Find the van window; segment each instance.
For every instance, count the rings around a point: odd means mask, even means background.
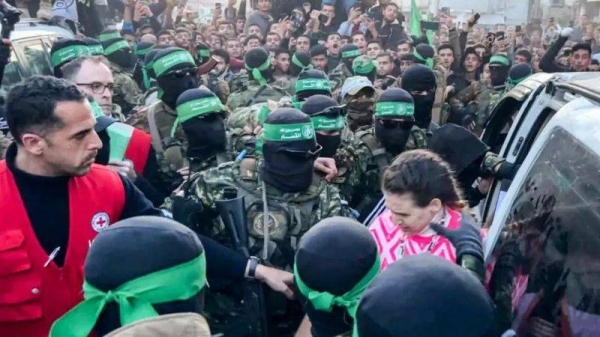
[[[5,67],[2,82],[2,90],[7,89],[21,81],[22,77],[21,71],[19,65],[18,59],[15,52],[11,52],[11,56],[10,61]]]
[[[510,208],[502,235],[495,247],[495,263],[490,282],[490,294],[497,306],[503,329],[514,328],[519,336],[537,336],[541,333],[538,329],[551,331],[550,335],[560,335],[560,331],[570,331],[572,336],[600,336],[600,207],[600,187],[597,183],[600,157],[563,129],[557,127],[552,132],[546,144],[518,190],[519,194]]]
[[[48,53],[43,45],[41,40],[37,40],[33,42],[23,45],[23,52],[27,60],[30,70],[32,76],[39,75],[52,75],[53,71],[50,66]]]

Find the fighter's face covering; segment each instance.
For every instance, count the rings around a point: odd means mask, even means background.
[[[509,71],[508,67],[501,66],[495,65],[490,65],[490,79],[492,86],[501,86],[505,84],[508,77],[508,73]]]
[[[415,111],[414,114],[415,122],[417,126],[423,129],[427,129],[432,121],[432,111],[435,100],[435,91],[427,91],[426,95],[413,95]]]
[[[158,85],[163,90],[163,94],[161,100],[169,106],[174,109],[176,105],[177,98],[184,92],[189,89],[198,88],[198,79],[194,71],[190,70],[187,74],[185,71],[179,71],[175,74],[167,74],[158,78]]]
[[[359,127],[372,125],[373,121],[374,107],[375,101],[373,97],[366,94],[359,93],[356,98],[350,99],[347,103],[347,116],[346,116],[349,128],[353,131],[356,131]]]
[[[318,157],[318,153],[310,153],[310,151],[302,151],[299,146],[298,150],[289,149],[289,145],[287,146],[273,142],[265,142],[263,146],[264,161],[260,169],[261,177],[267,184],[285,192],[292,193],[306,191],[312,183],[314,160]]]
[[[127,50],[119,50],[110,55],[110,60],[116,64],[125,71],[132,72],[137,59],[137,57],[131,51]]]
[[[341,143],[341,133],[334,135],[328,135],[317,132],[316,135],[317,144],[321,145],[322,149],[320,157],[333,158],[336,153],[338,148]]]
[[[103,145],[101,149],[99,150],[97,155],[95,159],[95,163],[97,164],[104,165],[108,165],[110,156],[110,139],[107,131],[105,130],[97,133]]]
[[[212,113],[190,119],[182,123],[182,127],[188,140],[187,156],[190,158],[196,158],[205,159],[215,154],[225,151],[226,147],[226,133],[224,121],[221,114],[217,113]]]
[[[398,121],[382,119],[377,119],[375,122],[375,135],[377,140],[383,145],[387,152],[395,156],[404,151],[407,142],[410,136],[412,127],[415,123],[411,121]]]

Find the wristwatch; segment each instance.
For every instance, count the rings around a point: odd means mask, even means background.
[[[248,278],[253,279],[257,278],[256,277],[256,270],[259,264],[261,264],[261,262],[259,258],[254,256],[251,256],[249,259],[250,264],[249,267],[248,274]]]

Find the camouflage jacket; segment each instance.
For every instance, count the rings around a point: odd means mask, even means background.
[[[294,95],[295,91],[294,85],[295,87],[296,78],[288,75],[283,76],[275,77],[274,86],[281,88],[291,95]]]
[[[447,119],[447,115],[444,109],[448,109],[444,107],[446,98],[445,96],[446,86],[446,75],[447,71],[440,65],[436,65],[433,69],[436,80],[436,85],[435,98],[434,105],[432,109],[432,119],[436,124],[441,125],[445,123]]]
[[[132,76],[122,70],[118,66],[111,64],[110,66],[114,80],[114,91],[113,102],[121,107],[125,115],[129,114],[135,107],[140,106],[144,104],[144,96],[142,92],[135,81]]]
[[[0,134],[0,160],[5,159],[5,155],[8,148],[12,141],[10,135],[5,136],[1,131]]]
[[[482,130],[487,122],[495,106],[506,92],[504,87],[495,88],[478,81],[474,81],[466,88],[450,99],[450,107],[452,112],[454,113],[458,112],[464,108],[468,108],[470,113],[475,114],[475,122],[477,129]]]
[[[232,111],[240,107],[246,107],[258,103],[263,103],[269,100],[278,101],[283,97],[289,95],[285,90],[276,86],[268,84],[264,87],[260,86],[257,81],[247,81],[240,89],[232,92],[228,97],[226,105]]]
[[[113,104],[112,107],[111,117],[121,122],[125,123],[126,119],[125,115],[123,115],[122,110],[120,106],[116,104]]]
[[[329,78],[331,82],[332,88],[333,99],[337,99],[339,95],[344,82],[347,78],[353,76],[352,72],[349,70],[343,62],[340,62],[337,67],[332,70],[329,75]]]
[[[217,239],[226,241],[224,229],[217,212],[215,202],[222,199],[225,188],[232,187],[238,190],[238,196],[244,196],[250,236],[259,241],[263,236],[263,215],[262,196],[263,186],[266,186],[267,204],[269,209],[270,231],[270,237],[274,240],[288,239],[293,236],[299,237],[322,219],[334,216],[347,216],[348,212],[336,187],[327,183],[324,179],[315,175],[312,185],[304,192],[294,193],[286,193],[271,186],[265,185],[258,180],[258,162],[253,158],[248,158],[240,161],[229,162],[196,174],[191,177],[188,191],[190,198],[199,202],[203,205],[206,215],[213,221],[206,221],[202,224],[196,224],[194,229],[200,233]],[[168,209],[170,204],[168,199],[166,205]],[[193,228],[195,224],[188,224]]]
[[[381,195],[380,188],[380,178],[383,171],[391,162],[394,157],[390,153],[386,152],[383,146],[376,140],[373,126],[361,128],[355,132],[355,142],[353,146],[356,162],[353,174],[359,175],[352,181],[358,181],[359,185],[354,188],[355,193],[368,196]],[[428,146],[428,139],[425,131],[414,125],[405,148],[406,151],[416,149],[426,149]],[[355,194],[353,200],[357,199]]]

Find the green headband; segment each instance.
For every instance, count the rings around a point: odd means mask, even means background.
[[[376,254],[375,260],[372,266],[365,276],[350,290],[343,295],[337,296],[327,292],[319,292],[308,287],[303,281],[299,275],[296,262],[294,266],[294,270],[295,282],[298,289],[313,305],[315,309],[320,311],[331,312],[334,306],[345,307],[349,315],[353,318],[355,317],[359,302],[362,295],[369,285],[376,277],[380,271],[380,261],[379,254]]]
[[[286,142],[296,141],[313,140],[315,139],[315,133],[312,121],[311,122],[292,124],[270,124],[264,123],[263,127],[263,131],[261,136],[265,141]]]
[[[88,46],[88,49],[91,55],[104,55],[104,48],[99,44],[94,44],[96,45],[92,45]]]
[[[206,49],[198,49],[197,54],[198,56],[203,57],[210,57],[210,50]]]
[[[331,92],[331,82],[327,79],[313,79],[310,78],[306,79],[301,79],[296,81],[295,86],[295,93],[301,92],[307,90],[323,90]]]
[[[104,115],[103,111],[100,105],[95,101],[89,101],[90,104],[92,108],[92,112],[95,119],[96,119]]]
[[[190,67],[195,67],[195,62],[193,58],[189,52],[181,50],[166,55],[154,60],[153,67],[156,78],[168,71],[174,66],[180,64],[190,64]]]
[[[110,139],[110,149],[109,160],[114,160],[123,161],[132,136],[134,131],[134,127],[124,123],[113,123],[106,129]]]
[[[375,117],[409,117],[414,118],[414,104],[406,102],[381,102],[376,104],[375,109]]]
[[[121,325],[125,326],[144,319],[159,316],[152,305],[162,303],[189,299],[199,293],[206,284],[206,268],[205,253],[201,255],[191,261],[146,275],[130,281],[113,290],[106,292],[100,291],[85,280],[83,286],[84,300],[54,323],[50,332],[50,337],[77,337],[88,336],[96,324],[99,317],[108,303],[117,303],[119,307]]]
[[[315,130],[332,131],[336,131],[340,130],[344,128],[344,119],[341,115],[333,118],[325,116],[315,116],[310,118],[313,124]]]
[[[176,110],[178,116],[171,130],[171,137],[174,137],[176,129],[179,123],[182,123],[197,116],[210,113],[219,112],[223,110],[223,106],[219,98],[215,97],[207,97],[199,99],[193,100],[177,106]]]
[[[514,88],[515,86],[533,74],[531,73],[527,75],[517,79],[513,79],[509,77],[507,81],[508,85],[510,89]]]
[[[114,43],[109,46],[104,50],[104,54],[108,56],[120,50],[125,49],[130,49],[130,47],[126,40],[121,40]]]
[[[360,56],[361,54],[360,50],[356,49],[357,50],[351,50],[342,52],[342,58],[347,59],[345,58],[350,58]]]
[[[119,38],[122,36],[116,31],[114,32],[101,33],[98,37],[98,39],[100,42],[104,42],[114,38]]]
[[[371,61],[371,62],[365,64],[361,63],[359,64],[353,65],[353,70],[355,74],[360,74],[365,75],[370,73],[375,69],[375,65],[374,62]]]
[[[136,54],[137,56],[141,56],[145,57],[153,48],[153,46],[151,46],[144,49],[138,49],[136,50]]]
[[[88,47],[83,45],[74,45],[72,46],[68,46],[60,49],[52,53],[51,59],[53,67],[56,67],[68,61],[84,56],[91,56],[91,54]]]
[[[262,86],[266,85],[267,81],[266,80],[262,75],[261,71],[263,71],[269,69],[271,65],[270,58],[269,56],[266,61],[258,67],[254,68],[249,67],[246,63],[245,67],[246,69],[252,72],[253,78]]]
[[[424,57],[415,49],[413,53],[414,57],[423,62],[425,62],[425,65],[431,69],[433,69],[434,65],[434,61],[433,58],[426,58]]]
[[[301,70],[308,69],[312,68],[312,64],[306,65],[304,65],[297,57],[295,53],[292,57],[291,62],[300,68]]]
[[[505,66],[509,66],[510,63],[507,57],[500,55],[495,55],[490,58],[489,64],[495,63],[504,65]]]

